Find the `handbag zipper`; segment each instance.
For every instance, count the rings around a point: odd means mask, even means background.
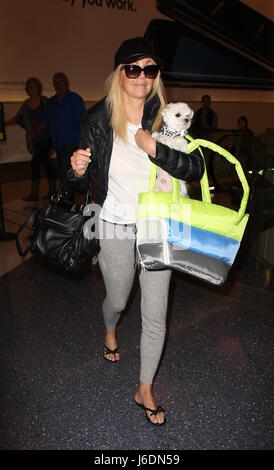
[[[66,233],[73,234],[74,234],[76,230],[75,229],[71,229],[65,226],[61,223],[49,218],[45,218],[44,222],[48,222],[53,225],[56,225],[62,227],[62,231]]]

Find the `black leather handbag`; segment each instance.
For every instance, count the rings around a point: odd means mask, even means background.
[[[20,256],[24,256],[29,252],[39,257],[43,260],[67,273],[74,273],[79,271],[82,267],[88,263],[92,263],[93,258],[97,256],[100,250],[99,240],[95,238],[95,223],[91,224],[86,222],[93,221],[94,212],[85,216],[90,193],[91,192],[87,191],[84,205],[78,205],[69,200],[66,190],[64,192],[65,182],[56,194],[50,198],[49,203],[36,210],[19,228],[16,235],[16,242],[17,250]],[[23,250],[20,244],[19,235],[23,228],[32,224],[33,233],[28,238],[28,242]]]

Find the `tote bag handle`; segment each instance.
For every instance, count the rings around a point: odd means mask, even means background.
[[[235,169],[243,188],[243,195],[240,206],[235,219],[234,222],[236,225],[240,223],[245,214],[247,204],[249,195],[249,186],[245,176],[244,172],[240,163],[230,152],[216,144],[212,142],[202,139],[195,139],[190,142],[187,146],[187,153],[189,153],[196,149],[200,147],[204,147],[208,148],[222,156],[228,161],[235,166]],[[204,184],[209,190],[209,187],[207,175],[204,174],[201,180],[201,188]]]
[[[187,146],[186,153],[190,153],[197,148],[199,149],[204,160],[202,151],[200,147],[205,147],[210,149],[227,159],[230,163],[234,165],[238,176],[243,188],[243,195],[240,207],[235,218],[234,222],[236,225],[240,223],[245,214],[247,204],[249,195],[249,187],[244,173],[240,163],[231,153],[214,143],[203,139],[193,139],[188,135],[186,136],[191,142]],[[205,164],[205,170],[200,182],[203,202],[212,203],[210,195],[209,185],[207,173]],[[180,195],[180,189],[179,180],[173,177],[172,176],[173,199],[174,203],[178,202]],[[152,163],[151,167],[150,178],[149,191],[153,191],[156,182],[157,170],[157,165]]]

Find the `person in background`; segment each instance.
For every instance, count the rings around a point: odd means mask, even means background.
[[[80,144],[81,149],[74,152],[71,159],[72,169],[67,173],[71,185],[83,191],[97,178],[97,188],[94,201],[101,207],[99,230],[101,250],[99,254],[99,263],[106,289],[106,295],[102,307],[105,325],[104,358],[112,364],[120,360],[120,352],[117,341],[117,325],[129,298],[136,272],[135,253],[136,225],[138,206],[138,194],[149,189],[151,161],[176,178],[187,180],[198,180],[202,177],[204,169],[203,160],[198,150],[190,155],[177,151],[157,142],[152,138],[151,131],[159,130],[162,120],[160,111],[166,102],[164,97],[160,71],[161,60],[155,54],[144,38],[132,38],[123,42],[116,53],[114,63],[114,71],[107,80],[107,95],[86,113]],[[141,304],[142,328],[140,349],[141,357],[141,368],[139,385],[135,394],[135,403],[145,411],[146,417],[152,425],[162,425],[165,421],[165,413],[162,407],[158,405],[152,391],[152,385],[162,352],[166,333],[166,318],[171,270],[165,270],[152,272],[141,270],[139,276],[141,291]]]
[[[70,157],[75,149],[79,147],[81,122],[85,109],[84,101],[80,95],[74,92],[70,91],[68,77],[62,72],[56,72],[53,76],[53,85],[57,94],[50,98],[43,118],[43,122],[50,127],[52,135],[53,146],[56,152],[57,162],[57,168],[61,184],[66,178],[66,174],[70,166]]]
[[[191,128],[195,134],[199,135],[199,134],[204,132],[208,130],[213,130],[217,128],[218,124],[217,114],[211,109],[211,97],[208,95],[204,95],[201,99],[201,107],[195,112],[194,117]]]
[[[240,132],[243,132],[252,135],[254,135],[253,131],[248,127],[248,119],[245,115],[239,117],[237,122],[237,126]]]
[[[248,126],[248,118],[243,115],[238,118],[237,125],[237,131],[236,131],[232,146],[230,151],[235,154],[236,158],[240,160],[244,171],[246,172],[250,169],[252,165],[251,158],[254,133]]]
[[[39,195],[40,165],[42,164],[49,184],[49,193],[55,193],[55,183],[50,162],[51,140],[51,135],[49,126],[41,125],[41,120],[44,113],[47,108],[48,98],[42,95],[43,86],[40,80],[34,76],[27,79],[25,87],[26,93],[30,96],[23,103],[16,115],[5,123],[8,126],[19,125],[25,130],[26,140],[26,145],[29,152],[32,156],[31,164],[32,176],[32,183],[30,193],[27,197],[23,198],[23,201],[28,202],[38,201]]]

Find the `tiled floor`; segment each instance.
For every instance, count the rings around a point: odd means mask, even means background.
[[[110,364],[103,360],[103,343],[104,331],[101,308],[105,292],[98,265],[82,278],[66,277],[47,268],[32,257],[24,262],[16,255],[14,242],[1,242],[0,311],[0,377],[1,412],[0,423],[0,449],[83,449],[110,450],[261,449],[274,449],[274,353],[274,283],[273,268],[260,263],[242,245],[228,280],[222,288],[215,288],[189,277],[174,273],[171,284],[167,327],[167,339],[160,367],[155,380],[154,389],[157,400],[166,410],[167,423],[164,427],[156,428],[149,424],[141,410],[135,406],[133,399],[139,377],[140,295],[137,281],[118,330],[118,339],[121,351],[120,363]],[[25,182],[2,185],[7,230],[14,231],[32,209],[20,201],[20,197],[26,194],[29,185]],[[41,193],[48,192],[45,185]]]

